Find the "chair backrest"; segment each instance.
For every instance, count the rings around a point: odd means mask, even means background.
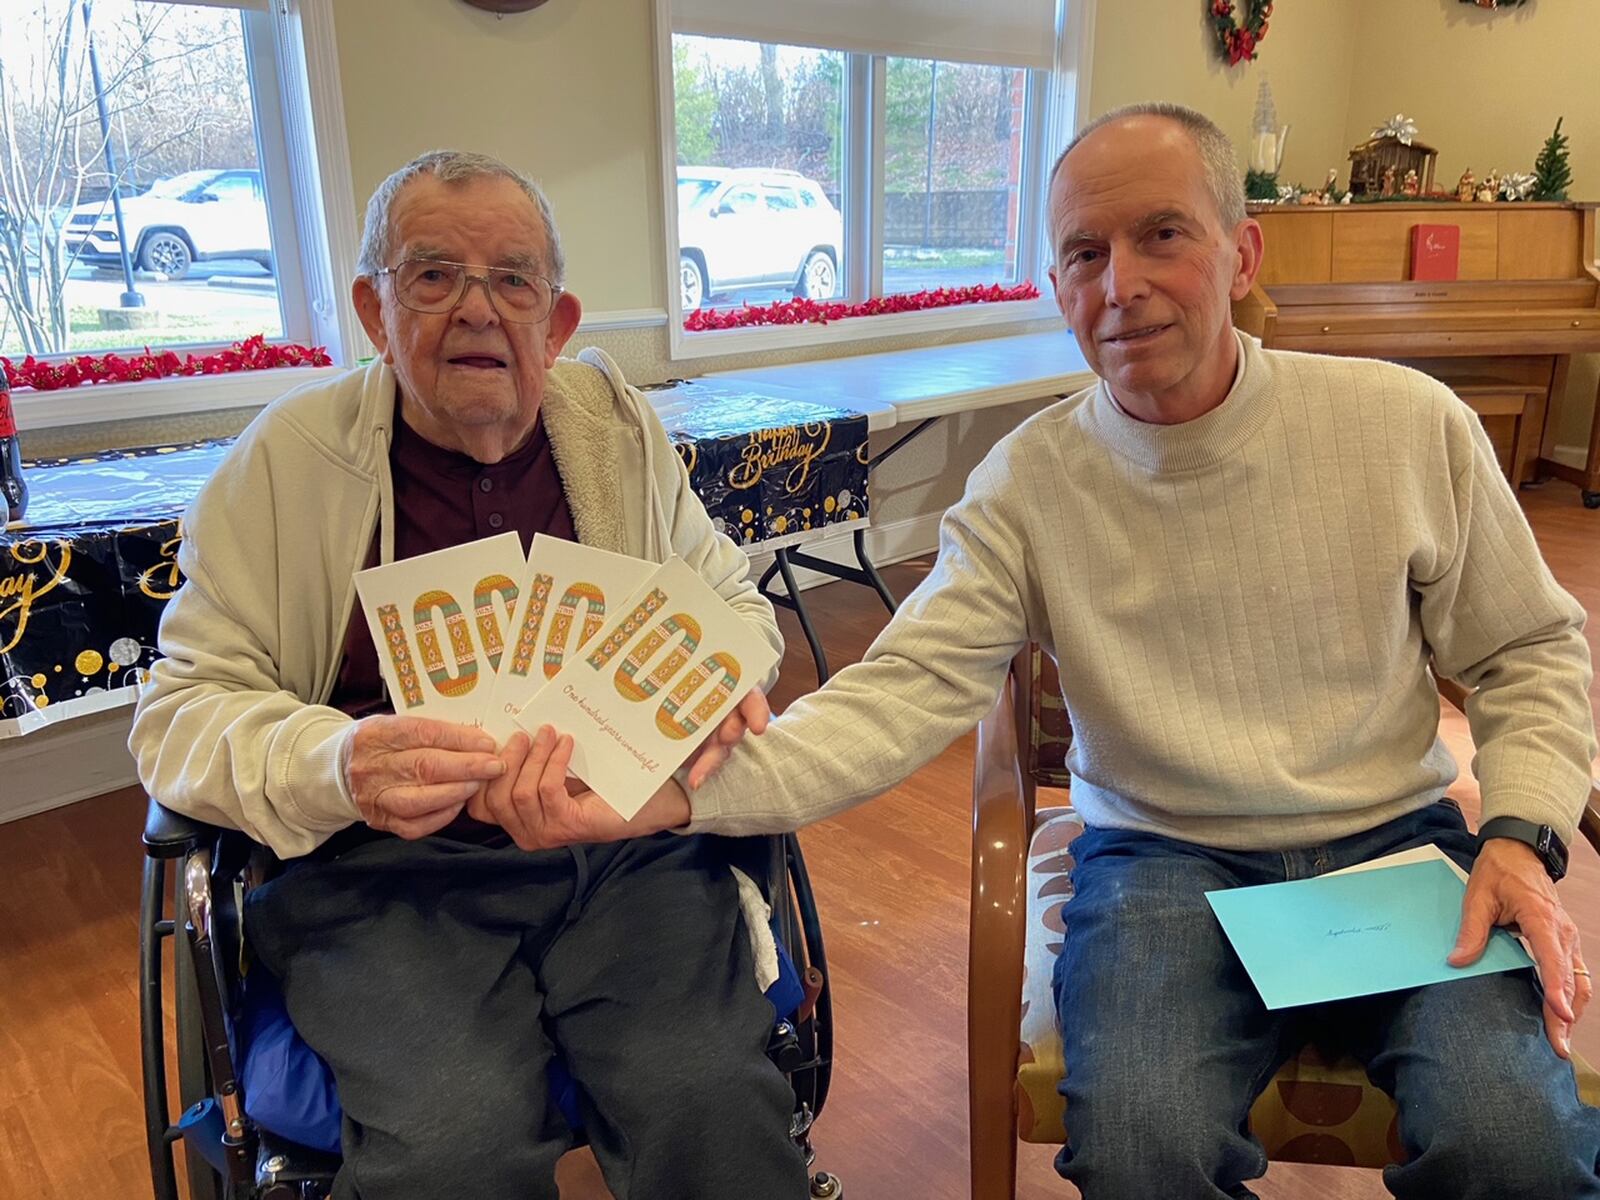
[[[1019,731],[1019,743],[1026,756],[1024,770],[1037,786],[1066,788],[1071,785],[1066,760],[1073,741],[1073,729],[1062,695],[1059,674],[1056,661],[1035,644],[1024,651],[1027,661],[1027,676],[1019,681],[1026,689],[1026,729]]]

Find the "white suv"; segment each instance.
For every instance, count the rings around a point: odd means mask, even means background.
[[[157,181],[147,192],[122,201],[125,230],[136,266],[175,279],[185,277],[194,261],[212,259],[251,259],[272,270],[269,223],[260,174],[254,169],[195,170]],[[86,262],[109,265],[121,261],[112,204],[107,200],[77,205],[68,221],[66,251]]]
[[[698,309],[714,292],[742,286],[781,285],[791,288],[797,297],[821,300],[837,295],[843,219],[817,182],[793,171],[682,166],[677,169],[681,296],[685,313]]]

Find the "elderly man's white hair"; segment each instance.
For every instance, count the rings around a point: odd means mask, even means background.
[[[1080,130],[1057,159],[1050,176],[1051,186],[1068,155],[1090,134],[1108,124],[1137,116],[1154,116],[1168,119],[1180,125],[1193,141],[1202,160],[1206,186],[1215,203],[1225,229],[1230,230],[1246,217],[1244,187],[1231,140],[1214,122],[1194,109],[1168,102],[1145,102],[1123,106],[1100,116]]]
[[[545,266],[553,283],[560,285],[565,283],[565,262],[560,238],[549,202],[539,186],[530,177],[493,156],[454,150],[435,150],[420,155],[394,172],[379,185],[368,202],[357,265],[357,276],[372,276],[385,265],[391,249],[391,211],[396,197],[407,183],[423,173],[430,173],[444,183],[458,183],[483,178],[503,178],[515,183],[537,207],[544,225],[547,241],[547,261]]]

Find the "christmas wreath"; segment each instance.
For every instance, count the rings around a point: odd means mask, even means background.
[[[1236,5],[1229,0],[1209,0],[1209,15],[1218,43],[1220,53],[1226,57],[1230,66],[1257,58],[1256,47],[1266,36],[1273,7],[1272,0],[1239,0],[1243,18],[1236,16]]]

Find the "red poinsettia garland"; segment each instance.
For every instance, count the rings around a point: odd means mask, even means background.
[[[1231,66],[1257,57],[1256,47],[1266,36],[1273,7],[1272,0],[1241,0],[1244,14],[1242,22],[1235,17],[1235,5],[1228,0],[1211,0],[1209,8],[1211,23],[1218,39],[1219,49]]]
[[[174,351],[150,352],[126,357],[113,353],[100,356],[83,356],[61,361],[41,361],[30,355],[18,363],[0,355],[0,369],[4,369],[12,388],[30,387],[41,392],[96,383],[129,382],[173,376],[212,375],[282,367],[331,366],[333,362],[324,347],[268,343],[260,333],[238,342],[227,350],[204,356],[189,354],[180,359]]]
[[[738,308],[697,310],[685,316],[684,329],[693,332],[760,326],[824,323],[855,317],[911,312],[959,305],[1037,299],[1041,293],[1031,281],[1008,288],[998,284],[936,289],[881,297],[858,303],[796,299],[757,306],[748,304]]]

